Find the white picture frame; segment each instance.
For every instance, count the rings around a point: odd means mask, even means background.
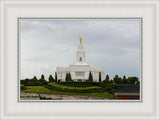
[[[159,78],[159,31],[159,0],[151,1],[135,1],[137,0],[129,1],[68,1],[70,0],[62,1],[46,1],[38,0],[26,1],[28,0],[20,1],[15,1],[1,0],[1,57],[1,79],[0,84],[1,94],[0,92],[1,97],[0,101],[1,105],[0,113],[1,115],[1,119],[7,120],[8,119],[160,119],[159,89],[160,85]],[[18,102],[18,87],[17,80],[19,68],[17,67],[18,63],[18,58],[17,35],[18,31],[17,22],[17,18],[21,17],[30,17],[38,18],[42,17],[47,18],[51,17],[58,18],[62,17],[63,18],[107,18],[107,17],[112,18],[133,18],[137,17],[143,19],[143,32],[142,36],[143,40],[142,53],[142,66],[143,72],[141,73],[143,78],[142,92],[143,98],[142,102],[101,102],[83,102],[79,103],[75,102],[39,102],[41,103],[33,102]]]

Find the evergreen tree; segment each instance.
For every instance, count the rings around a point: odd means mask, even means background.
[[[101,83],[101,72],[99,72],[99,83]]]
[[[68,77],[69,81],[72,81],[71,75],[69,71]]]
[[[124,74],[122,81],[123,84],[127,84],[128,83],[125,75]]]
[[[40,80],[39,81],[43,84],[47,84],[47,80],[46,82],[44,75],[42,73]]]
[[[26,77],[25,82],[29,82],[31,80],[27,78]]]
[[[55,82],[57,82],[57,72],[55,72]]]
[[[51,74],[49,77],[49,82],[54,82],[54,79]]]
[[[93,80],[93,78],[90,70],[88,81],[92,82]]]
[[[108,82],[112,84],[114,83],[112,79]]]
[[[128,77],[128,80],[127,80],[129,84],[135,84],[138,80],[138,78],[136,77]]]
[[[70,74],[66,73],[65,80],[68,81],[69,81],[69,75]]]
[[[32,80],[33,81],[37,81],[38,80],[36,76],[34,76]]]
[[[137,77],[132,77],[133,84],[137,84],[135,83],[139,81]]]
[[[105,83],[109,83],[109,75],[107,74],[104,81]]]
[[[45,78],[43,74],[41,76],[41,80],[45,80]]]
[[[121,82],[121,78],[117,75],[115,75],[114,80],[115,85],[116,84],[120,84]]]
[[[130,84],[131,84],[131,77],[128,77],[127,79],[127,83]]]
[[[140,80],[136,81],[135,85],[136,83],[136,85],[140,85],[140,81],[138,81]]]

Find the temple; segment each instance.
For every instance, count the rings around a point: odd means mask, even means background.
[[[84,81],[88,80],[89,75],[90,71],[93,77],[93,82],[99,82],[99,72],[101,75],[101,79],[104,80],[105,75],[105,71],[103,67],[93,67],[93,65],[91,64],[87,64],[89,63],[85,61],[85,53],[82,42],[82,38],[80,36],[80,43],[78,47],[78,49],[76,55],[76,61],[68,67],[57,67],[56,69],[57,75],[57,79],[61,81],[65,81],[66,73],[70,73],[71,75],[72,80],[77,81]]]

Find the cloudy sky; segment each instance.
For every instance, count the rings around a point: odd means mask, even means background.
[[[141,22],[137,19],[91,19],[93,20],[85,19],[80,20],[78,19],[67,20],[61,19],[57,20],[53,19],[20,19],[19,24],[20,37],[21,71],[21,79],[27,78],[31,78],[36,75],[39,79],[42,73],[43,75],[44,73],[46,80],[51,73],[54,77],[54,73],[57,67],[67,67],[71,64],[76,60],[76,52],[78,48],[79,42],[79,37],[82,37],[82,40],[86,54],[86,61],[90,64],[92,64],[96,67],[104,67],[107,75],[108,73],[111,79],[117,74],[122,77],[123,75],[130,76],[135,76],[139,77],[140,71],[140,26]]]

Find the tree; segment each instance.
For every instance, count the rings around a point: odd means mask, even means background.
[[[45,80],[45,78],[43,74],[41,76],[41,80]]]
[[[108,82],[112,84],[114,83],[112,79]]]
[[[99,72],[99,83],[101,83],[101,72]]]
[[[57,82],[57,72],[55,72],[55,82]]]
[[[128,83],[131,84],[135,84],[138,80],[138,78],[136,77],[128,77]]]
[[[132,77],[131,80],[134,85],[138,80],[138,78],[136,77]]]
[[[39,81],[43,84],[47,84],[47,80],[46,82],[44,75],[42,73],[40,80]]]
[[[127,84],[128,83],[125,75],[124,74],[122,81],[123,84]]]
[[[56,82],[60,83],[62,81],[60,79]]]
[[[29,82],[31,80],[27,78],[26,77],[25,82]]]
[[[37,81],[38,80],[36,76],[34,76],[32,80],[33,81]]]
[[[53,77],[52,76],[51,74],[49,77],[49,82],[54,82],[55,81]]]
[[[65,81],[69,81],[69,74],[67,73],[66,72]]]
[[[115,85],[116,84],[120,84],[121,82],[121,78],[117,75],[115,75],[114,80]]]
[[[140,85],[140,81],[138,79],[138,82],[137,80],[135,84],[139,86]]]
[[[69,81],[72,81],[71,75],[69,71],[68,77]]]
[[[92,82],[93,80],[93,78],[90,70],[88,81]]]
[[[68,81],[72,81],[71,74],[69,73],[71,72],[67,73],[66,74],[65,80]]]
[[[105,83],[109,83],[109,75],[107,74],[104,81]]]

